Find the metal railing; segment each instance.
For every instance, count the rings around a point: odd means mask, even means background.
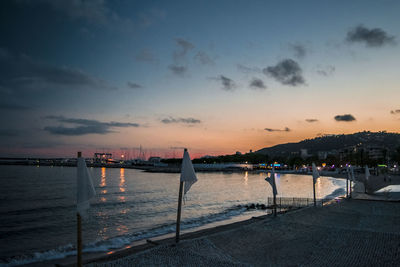
[[[314,205],[314,201],[313,198],[300,198],[292,197],[294,198],[288,197],[278,197],[277,196],[276,201],[277,208],[285,208],[283,209],[292,208],[297,208],[310,206]],[[325,198],[321,199],[316,199],[316,205],[319,206],[323,206],[323,205],[335,200],[334,198]],[[269,208],[274,206],[273,205],[273,197],[268,197],[267,201],[267,205]]]

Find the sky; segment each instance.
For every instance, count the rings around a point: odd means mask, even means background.
[[[78,150],[88,157],[94,152],[107,152],[137,156],[140,146],[147,156],[181,157],[182,148],[187,147],[192,157],[252,151],[282,143],[293,142],[326,134],[347,134],[366,130],[396,132],[400,131],[400,18],[400,1],[239,1],[203,1],[47,0],[7,0],[0,3],[0,156],[14,156],[73,157]]]

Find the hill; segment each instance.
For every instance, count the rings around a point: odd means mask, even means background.
[[[296,143],[288,143],[260,149],[256,153],[272,156],[287,156],[298,152],[302,149],[307,149],[308,154],[316,154],[319,152],[338,151],[346,149],[350,147],[360,147],[377,146],[382,147],[390,151],[394,151],[400,147],[400,133],[387,133],[386,131],[378,132],[373,132],[365,131],[352,134],[331,135],[327,135],[311,139],[307,139]]]

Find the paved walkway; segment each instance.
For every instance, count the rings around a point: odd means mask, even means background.
[[[88,264],[88,266],[286,266],[290,265],[315,266],[399,266],[400,260],[400,202],[391,202],[356,200],[344,200],[338,203],[323,207],[312,207],[280,215],[276,218],[268,218],[245,225],[241,225],[228,230],[205,235],[195,239],[185,240],[177,245],[165,244],[147,250],[110,261],[105,261]]]

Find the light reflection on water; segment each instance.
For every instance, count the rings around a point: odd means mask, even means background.
[[[125,192],[125,170],[126,169],[122,168],[120,170],[120,179],[119,188],[120,192]]]
[[[107,204],[105,207],[101,204],[95,207],[104,211],[99,217],[99,222],[110,224],[110,230],[101,233],[102,238],[109,238],[117,234],[121,234],[122,229],[132,232],[165,224],[174,224],[176,217],[176,207],[179,184],[179,173],[147,173],[132,169],[108,169],[102,168],[93,170],[93,180],[99,179],[100,190],[102,194],[93,202]],[[198,173],[198,182],[194,184],[187,195],[182,215],[182,221],[190,220],[220,213],[237,206],[252,203],[266,203],[267,198],[272,196],[272,189],[264,179],[271,174],[244,172],[242,173]],[[279,197],[305,197],[312,198],[312,176],[302,175],[280,174],[276,172],[276,183]],[[336,179],[321,178],[316,181],[316,192],[318,199],[327,196],[340,186]],[[113,228],[111,220],[119,221]]]
[[[248,184],[248,172],[247,170],[244,174],[244,185],[247,186]]]
[[[106,169],[107,168],[103,167],[101,169],[101,176],[100,187],[105,187],[106,185]]]

